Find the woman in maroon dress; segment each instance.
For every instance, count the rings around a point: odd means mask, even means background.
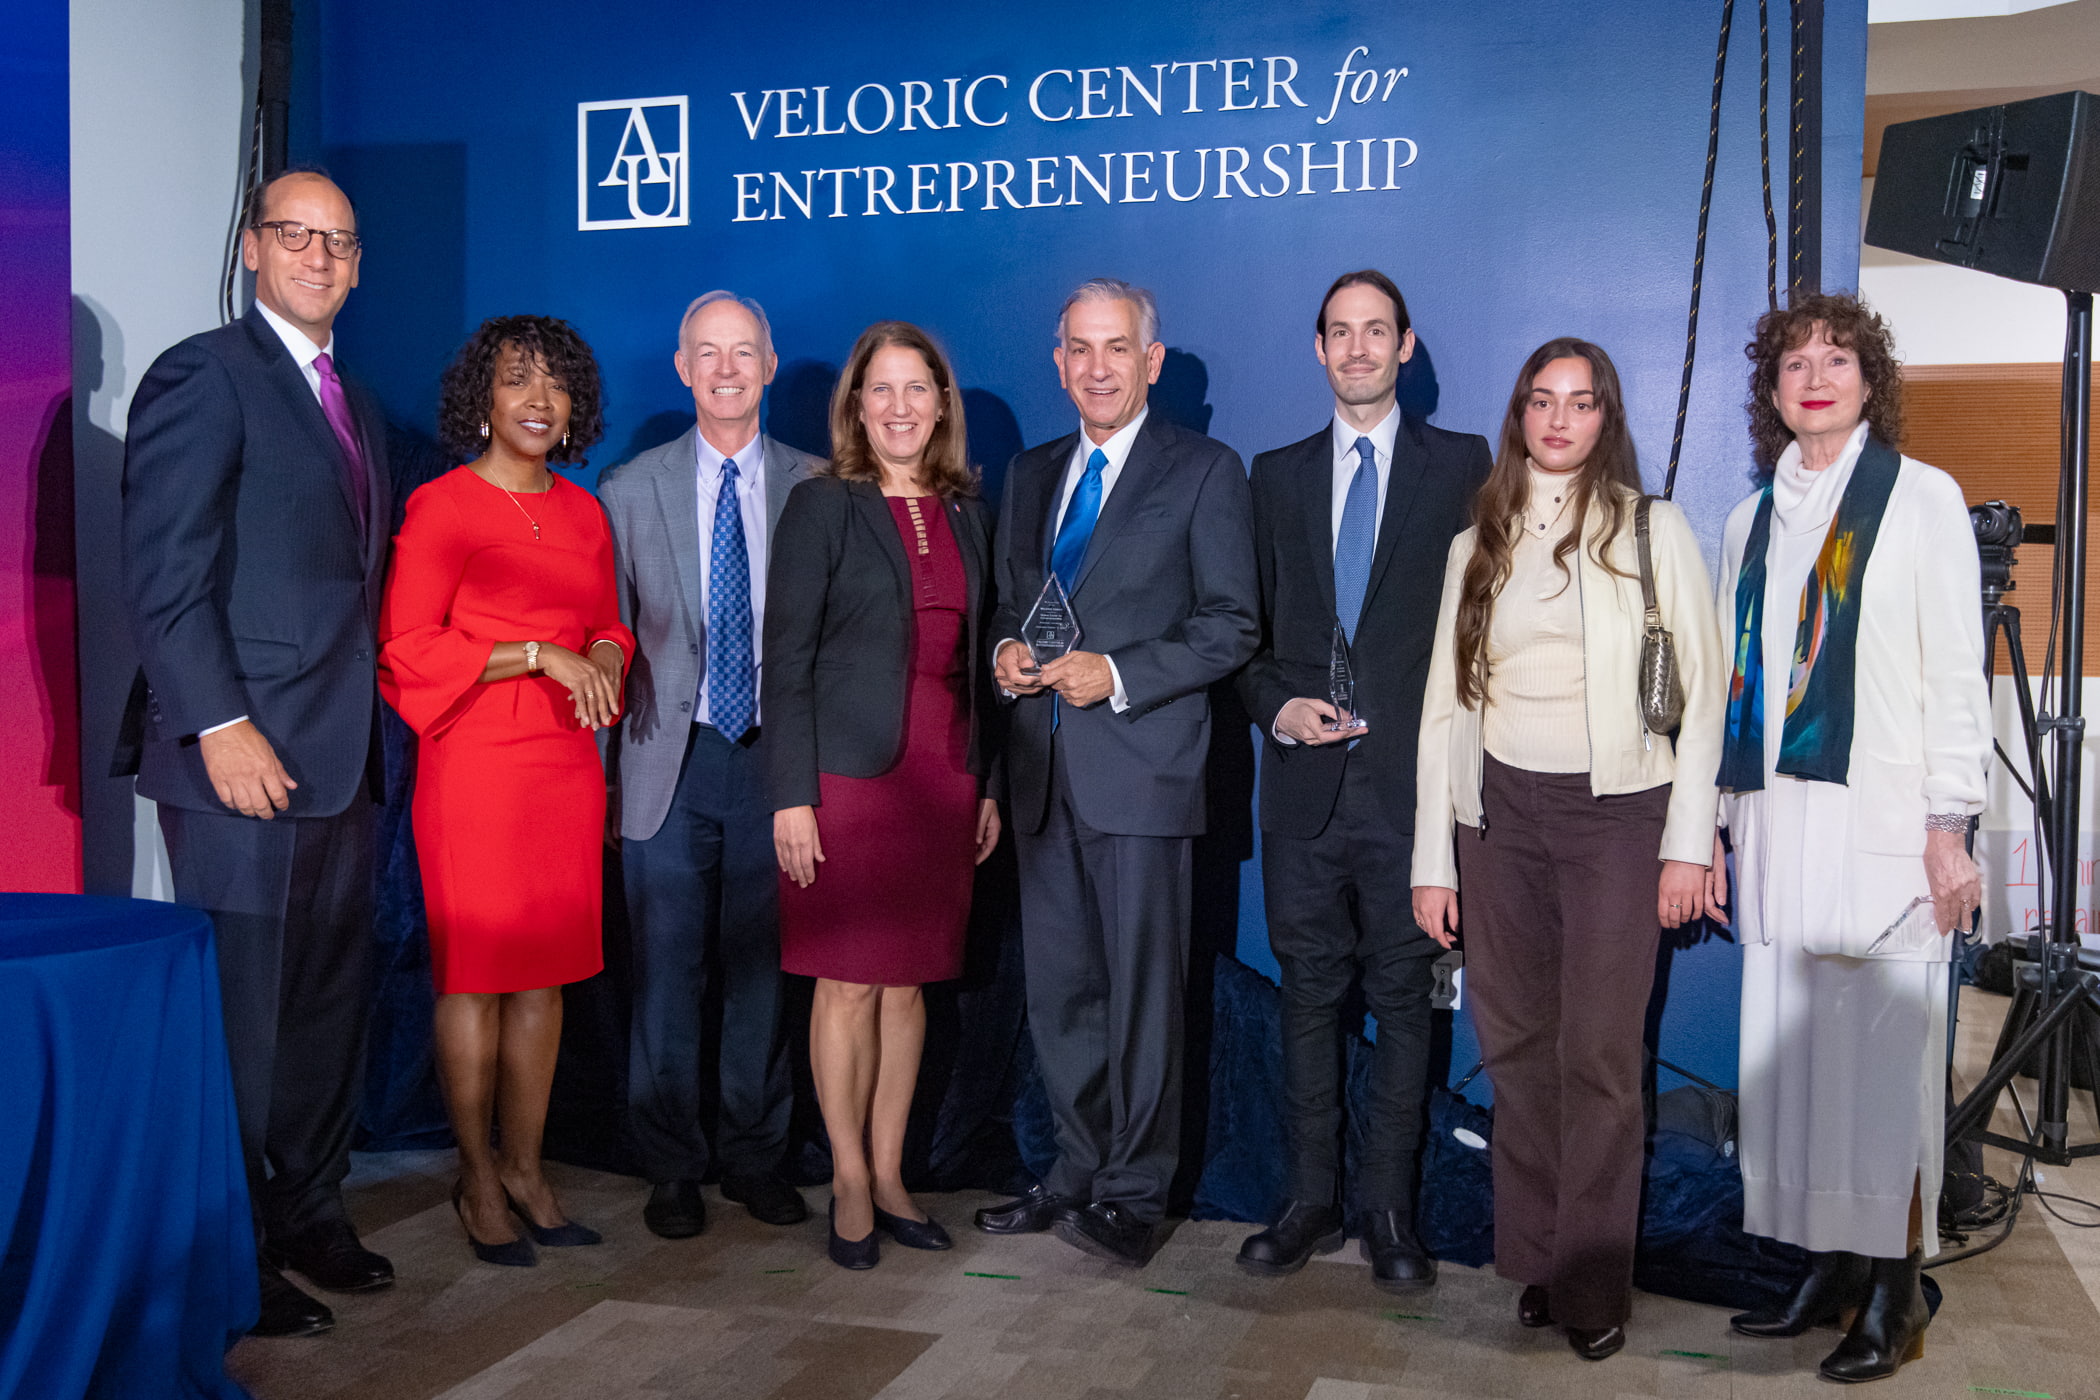
[[[593,731],[614,722],[633,636],[619,621],[609,524],[594,496],[552,474],[547,461],[576,461],[601,433],[599,375],[589,347],[562,321],[520,316],[486,321],[444,375],[439,427],[455,456],[480,455],[415,491],[396,542],[379,625],[381,692],[419,737],[412,817],[430,933],[437,1066],[461,1160],[454,1201],[476,1255],[489,1263],[531,1265],[536,1256],[508,1219],[514,1212],[534,1241],[548,1246],[598,1243],[596,1233],[566,1220],[540,1168],[540,1146],[562,1024],[562,987],[601,970],[601,854],[606,786]],[[492,1121],[501,1120],[501,1155],[491,1148]]]
[[[922,984],[960,976],[974,870],[999,839],[998,806],[986,793],[989,670],[980,653],[991,606],[990,525],[967,460],[962,408],[947,361],[922,329],[887,321],[860,336],[831,401],[832,462],[826,474],[795,486],[771,543],[761,698],[781,881],[780,932],[784,971],[816,978],[811,1035],[812,1069],[834,1159],[831,1258],[848,1269],[875,1264],[878,1229],[906,1248],[948,1249],[949,1236],[914,1205],[902,1182],[902,1146],[924,1038]]]

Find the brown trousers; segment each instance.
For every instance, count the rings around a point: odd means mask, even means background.
[[[1603,1329],[1629,1318],[1643,1158],[1643,1033],[1660,933],[1656,911],[1660,846],[1670,787],[1600,798],[1591,795],[1588,774],[1545,774],[1516,769],[1487,756],[1483,776],[1484,831],[1459,827],[1460,901],[1466,956],[1465,992],[1494,1091],[1493,1170],[1496,1269],[1504,1278],[1548,1287],[1554,1319],[1568,1326]]]

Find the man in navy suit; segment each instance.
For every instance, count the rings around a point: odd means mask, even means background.
[[[1241,697],[1264,734],[1260,804],[1266,916],[1280,971],[1289,1184],[1273,1225],[1244,1242],[1238,1261],[1255,1274],[1284,1274],[1343,1242],[1340,1007],[1358,976],[1378,1031],[1359,1156],[1358,1193],[1374,1284],[1395,1292],[1433,1284],[1436,1268],[1413,1234],[1412,1215],[1427,1084],[1433,959],[1442,947],[1412,921],[1410,880],[1417,734],[1438,616],[1444,559],[1490,466],[1485,439],[1438,429],[1402,414],[1394,386],[1416,343],[1402,294],[1383,273],[1366,269],[1339,277],[1320,303],[1314,348],[1334,396],[1334,415],[1314,435],[1254,459],[1252,481],[1264,641],[1238,681]],[[1352,712],[1363,728],[1336,731],[1328,668],[1339,627],[1357,680]]]
[[[254,1334],[291,1337],[327,1330],[333,1314],[278,1273],[287,1264],[331,1291],[363,1291],[393,1282],[391,1264],[360,1246],[341,1197],[361,1080],[370,989],[376,728],[375,631],[391,508],[382,418],[374,404],[335,368],[332,324],[357,280],[361,247],[349,198],[321,173],[282,174],[259,191],[241,249],[255,280],[255,306],[238,322],[189,338],[160,355],[141,382],[128,415],[122,530],[125,592],[141,661],[117,763],[158,806],[179,901],[208,910],[215,925],[229,1057],[258,1230],[262,1309]]]
[[[1016,456],[1006,479],[998,537],[995,677],[1015,705],[1006,761],[1020,872],[1029,1022],[1055,1123],[1059,1158],[1048,1179],[1017,1200],[977,1213],[978,1227],[994,1234],[1054,1230],[1070,1244],[1113,1261],[1140,1265],[1149,1258],[1175,1166],[1179,1135],[1192,838],[1204,832],[1210,686],[1235,672],[1255,650],[1257,593],[1246,470],[1231,448],[1148,413],[1147,397],[1165,358],[1152,294],[1115,279],[1095,279],[1074,290],[1060,313],[1055,363],[1081,420],[1078,431]],[[1023,626],[1050,573],[1059,577],[1082,632],[1077,649],[1032,668]]]

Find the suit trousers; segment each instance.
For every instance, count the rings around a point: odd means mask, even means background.
[[[1093,830],[1075,812],[1062,749],[1053,736],[1046,814],[1041,832],[1017,835],[1029,1025],[1054,1122],[1059,1157],[1045,1185],[1057,1193],[1082,1200],[1119,1203],[1141,1222],[1161,1221],[1178,1157],[1184,1045],[1183,1000],[1188,962],[1192,839],[1120,835]]]
[[[1290,1199],[1319,1204],[1336,1203],[1341,1182],[1344,1066],[1341,1007],[1359,974],[1366,1004],[1377,1025],[1365,1119],[1352,1125],[1360,1140],[1357,1200],[1367,1210],[1393,1209],[1410,1219],[1424,1128],[1432,1022],[1433,961],[1442,950],[1415,925],[1411,907],[1412,833],[1393,829],[1367,764],[1348,763],[1333,812],[1320,835],[1304,838],[1262,833],[1265,904],[1271,948],[1281,969],[1282,1040]]]
[[[792,1100],[783,1031],[783,991],[777,918],[778,880],[761,736],[734,743],[710,726],[694,725],[667,816],[655,836],[622,841],[634,979],[629,1082],[630,1125],[640,1164],[652,1183],[703,1179],[713,1160],[702,1121],[703,1077],[719,1072],[717,1154],[726,1172],[753,1173],[777,1171],[785,1149]],[[703,1008],[712,976],[720,978],[721,1018],[719,1054],[711,1056],[703,1042]]]
[[[231,1075],[259,1242],[284,1242],[318,1224],[348,1219],[341,1195],[362,1089],[375,963],[373,931],[375,810],[361,782],[346,809],[336,816],[258,820],[230,812],[203,812],[159,804],[177,901],[206,910],[214,924]]]
[[[1643,1162],[1643,1035],[1660,933],[1656,911],[1660,847],[1671,787],[1603,797],[1592,795],[1588,774],[1530,773],[1484,757],[1483,831],[1459,827],[1460,901],[1467,960],[1466,991],[1495,1097],[1493,1152],[1496,1271],[1521,1283],[1548,1287],[1555,1318],[1566,1326],[1603,1329],[1629,1317]]]

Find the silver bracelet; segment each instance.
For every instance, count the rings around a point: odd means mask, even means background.
[[[1966,835],[1972,818],[1964,813],[1929,813],[1925,819],[1926,830],[1947,832]]]

